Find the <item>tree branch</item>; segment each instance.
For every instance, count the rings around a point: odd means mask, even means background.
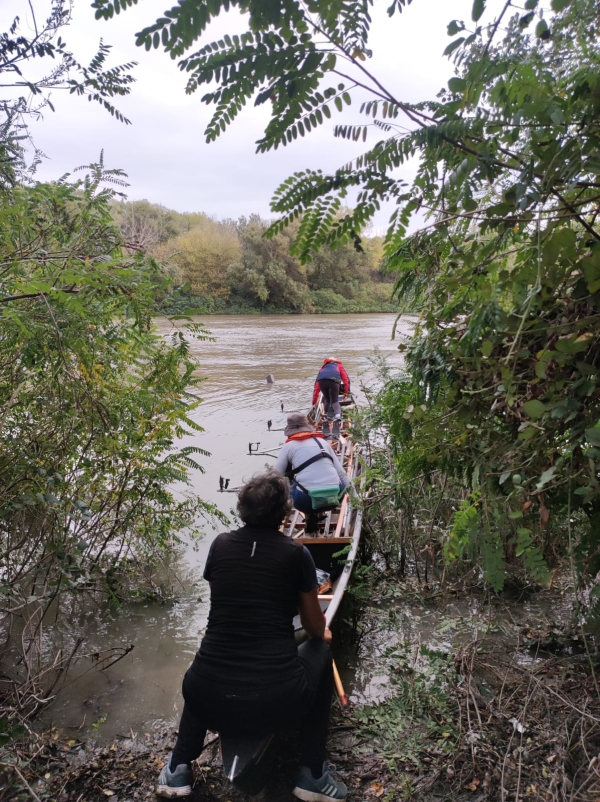
[[[37,293],[25,293],[17,295],[10,296],[6,296],[0,299],[0,304],[26,299],[41,298],[45,297],[45,293],[39,292]],[[73,288],[69,289],[62,289],[57,291],[67,294],[78,294],[81,290],[81,288]]]

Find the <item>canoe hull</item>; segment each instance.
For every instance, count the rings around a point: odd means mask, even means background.
[[[348,584],[357,552],[361,533],[362,511],[352,508],[347,497],[339,508],[329,513],[316,536],[307,536],[304,530],[304,517],[294,510],[283,524],[283,532],[307,546],[317,566],[331,575],[333,587],[318,597],[329,627],[336,614]],[[276,737],[272,735],[266,737],[220,738],[224,774],[240,791],[253,796],[260,792],[269,778],[273,768]],[[361,465],[345,426],[341,433],[339,442],[333,444],[348,474],[355,484],[359,481]],[[297,644],[302,643],[307,637],[300,623],[299,616],[295,616],[294,623]],[[313,411],[312,419],[318,427],[322,417],[322,407],[319,402]]]
[[[275,735],[264,737],[230,737],[221,735],[220,743],[224,774],[234,786],[244,793],[252,796],[258,794],[265,785],[272,774],[274,763],[275,751],[274,747]]]

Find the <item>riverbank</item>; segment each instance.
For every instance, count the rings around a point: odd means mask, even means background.
[[[350,314],[364,314],[397,313],[397,303],[392,299],[394,283],[390,282],[370,283],[358,290],[350,292],[348,297],[329,289],[310,290],[305,289],[300,297],[295,299],[293,303],[286,303],[286,298],[281,298],[277,301],[244,300],[234,297],[217,297],[194,295],[188,292],[176,291],[170,296],[162,300],[158,307],[158,313],[166,315],[187,314],[194,315],[249,315]]]
[[[158,310],[156,314],[161,317],[168,317],[181,314],[185,315],[206,317],[217,316],[237,316],[260,317],[289,316],[312,315],[316,316],[327,315],[339,315],[356,314],[360,315],[375,314],[382,314],[397,315],[397,311],[391,303],[387,308],[366,308],[333,310],[329,309],[296,310],[288,309],[260,309],[241,307],[228,307],[221,309],[210,309],[198,307],[189,308],[184,306],[176,309],[171,308]]]
[[[596,683],[598,659],[594,644],[572,625],[572,595],[567,578],[546,590],[527,586],[501,596],[487,597],[479,587],[452,586],[423,588],[411,580],[382,584],[358,617],[356,660],[369,653],[372,667],[369,681],[353,691],[354,704],[345,712],[335,704],[328,753],[339,777],[350,786],[352,802],[407,799],[488,800],[540,799],[594,801],[600,794],[600,700]],[[3,774],[0,798],[24,802],[27,798],[63,802],[129,802],[154,799],[154,782],[175,737],[174,727],[163,724],[140,731],[123,732],[111,742],[96,746],[53,730],[20,743],[17,768]],[[245,799],[221,775],[216,737],[209,735],[205,752],[195,766],[194,802],[241,802]],[[297,768],[297,750],[293,734],[281,738],[273,780],[257,799],[262,802],[287,800]],[[339,632],[341,650],[349,632]],[[363,703],[370,694],[375,703]]]

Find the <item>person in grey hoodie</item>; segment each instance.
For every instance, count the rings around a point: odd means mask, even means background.
[[[280,473],[291,479],[291,496],[295,508],[307,516],[306,533],[317,531],[317,514],[313,507],[313,501],[308,491],[338,486],[340,499],[350,482],[336,454],[321,433],[316,432],[305,414],[295,413],[288,416],[284,433],[288,439],[279,454],[275,468]]]

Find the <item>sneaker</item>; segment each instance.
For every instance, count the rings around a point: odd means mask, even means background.
[[[174,771],[171,771],[170,766],[171,755],[169,757],[166,764],[163,768],[159,776],[155,794],[159,796],[170,799],[188,796],[192,793],[193,773],[190,767],[185,764],[181,764],[176,767]]]
[[[347,798],[348,790],[344,784],[333,779],[327,770],[318,780],[314,778],[309,768],[302,766],[300,770],[297,781],[296,786],[293,790],[293,795],[306,802],[332,802],[338,800],[344,800]]]

